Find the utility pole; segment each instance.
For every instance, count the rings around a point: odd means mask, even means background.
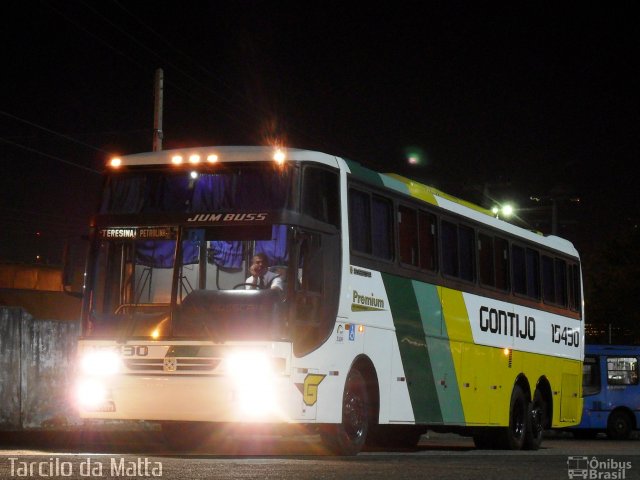
[[[558,201],[567,201],[575,203],[580,203],[580,198],[576,197],[572,197],[565,195],[560,195],[558,196],[530,196],[530,200],[532,200],[538,203],[545,201],[550,203],[550,205],[542,205],[539,207],[535,207],[532,209],[543,208],[550,208],[551,212],[551,235],[558,235],[558,225],[559,221],[558,216]]]
[[[153,144],[153,151],[162,151],[162,146],[163,132],[162,128],[163,118],[163,69],[157,69],[155,73],[154,117]]]

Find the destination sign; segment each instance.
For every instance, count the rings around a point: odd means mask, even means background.
[[[171,240],[177,238],[177,229],[170,227],[110,227],[99,230],[99,237],[103,239],[128,239],[135,240],[139,239],[144,240]]]

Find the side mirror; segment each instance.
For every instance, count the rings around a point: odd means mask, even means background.
[[[83,251],[82,245],[78,244],[71,245],[67,240],[63,254],[63,261],[62,282],[64,292],[77,298],[83,298],[84,276],[84,258],[87,256],[80,253]]]

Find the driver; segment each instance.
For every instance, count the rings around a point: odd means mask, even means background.
[[[246,279],[247,284],[246,289],[267,288],[283,290],[283,282],[281,276],[268,270],[268,260],[266,255],[261,252],[253,256],[250,268],[251,276]],[[255,285],[254,287],[250,286]]]

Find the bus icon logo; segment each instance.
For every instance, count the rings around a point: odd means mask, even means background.
[[[587,456],[569,456],[567,462],[568,471],[568,475],[569,479],[577,478],[588,479],[589,461]]]
[[[177,369],[177,359],[174,357],[165,357],[163,363],[163,371],[166,372],[175,372]]]

